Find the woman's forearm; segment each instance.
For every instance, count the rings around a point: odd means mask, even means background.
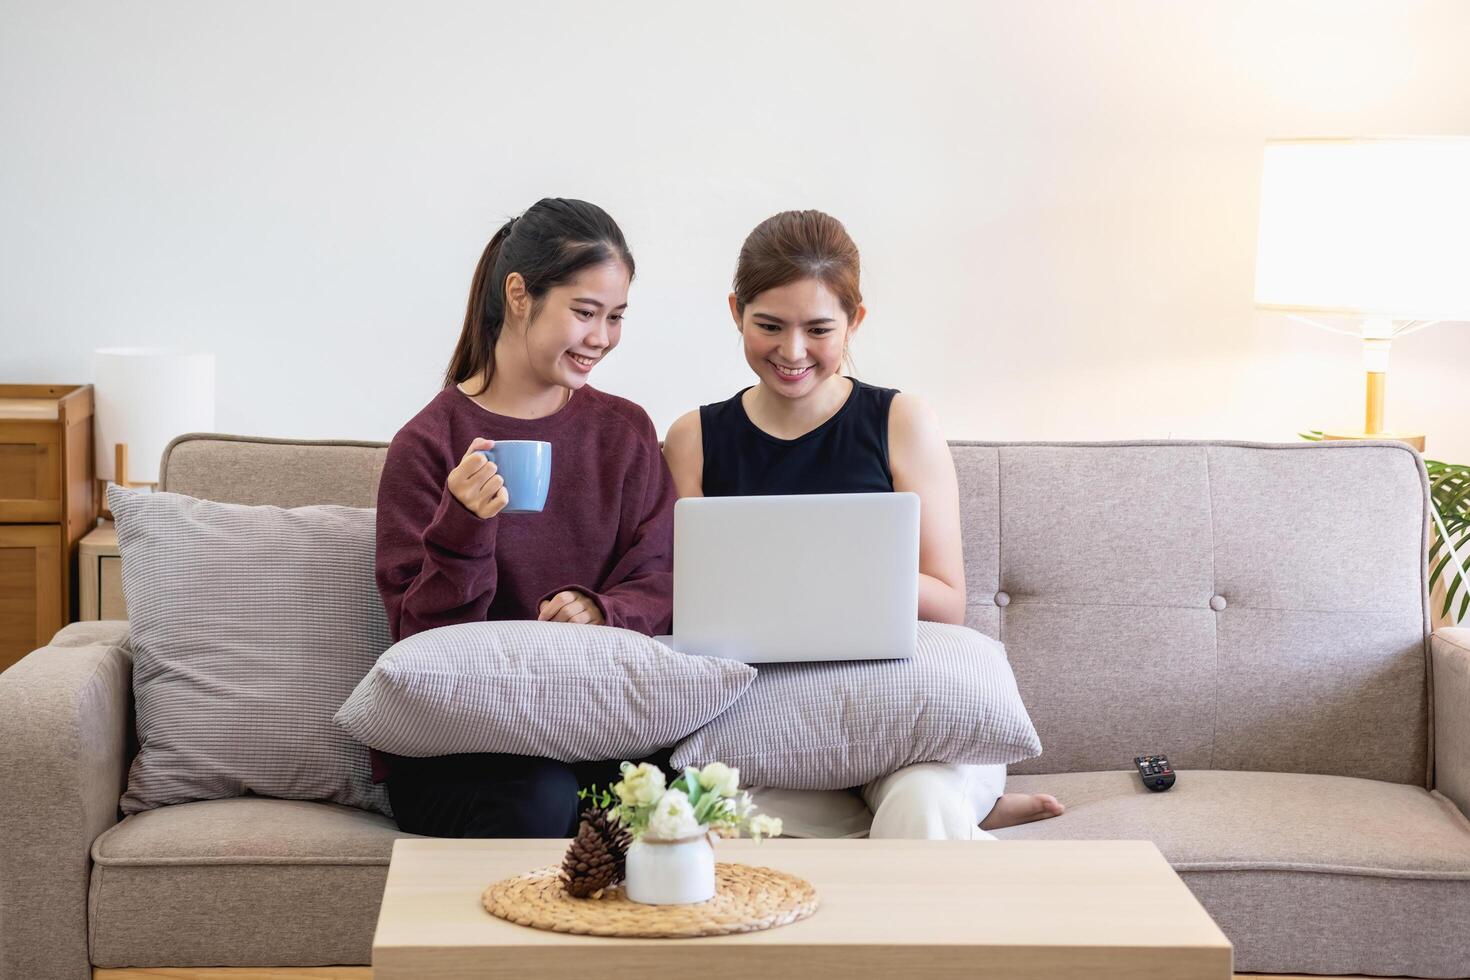
[[[919,600],[918,619],[925,621],[963,625],[965,617],[965,597],[961,589],[952,586],[937,577],[920,573],[919,578]]]

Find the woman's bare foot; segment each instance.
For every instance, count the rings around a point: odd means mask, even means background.
[[[1053,796],[1048,794],[1005,793],[999,798],[990,812],[980,824],[980,829],[988,831],[1061,815],[1066,808]]]

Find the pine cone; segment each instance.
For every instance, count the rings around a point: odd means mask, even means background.
[[[626,853],[630,838],[626,829],[606,811],[594,807],[582,812],[578,832],[563,860],[561,873],[564,889],[574,897],[598,897],[601,892],[622,880],[625,873]]]
[[[583,816],[603,838],[616,858],[617,880],[621,881],[625,877],[626,855],[632,839],[629,830],[610,812],[597,807],[584,812]]]

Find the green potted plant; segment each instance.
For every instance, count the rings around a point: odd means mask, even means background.
[[[1429,479],[1434,529],[1429,553],[1430,589],[1447,574],[1453,577],[1444,587],[1444,604],[1438,615],[1455,623],[1462,622],[1470,605],[1470,465],[1445,463],[1426,459],[1425,464]]]

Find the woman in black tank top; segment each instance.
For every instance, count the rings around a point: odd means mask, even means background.
[[[705,496],[880,492],[893,492],[894,484],[888,461],[888,430],[890,406],[897,392],[848,378],[852,388],[836,414],[806,433],[789,440],[774,436],[757,426],[747,414],[742,399],[752,390],[748,388],[726,401],[699,408],[703,460],[702,491]]]
[[[759,225],[742,246],[729,306],[749,364],[759,381],[725,401],[704,406],[677,419],[666,437],[665,450],[680,496],[912,491],[920,497],[919,619],[958,624],[965,620],[965,592],[957,481],[952,457],[934,414],[914,397],[864,383],[842,373],[851,339],[866,317],[860,294],[858,250],[839,221],[819,211],[780,213]],[[924,763],[901,770],[861,788],[873,812],[872,837],[984,837],[987,830],[1057,815],[1063,807],[1049,794],[1004,794],[1005,766],[958,766]]]

